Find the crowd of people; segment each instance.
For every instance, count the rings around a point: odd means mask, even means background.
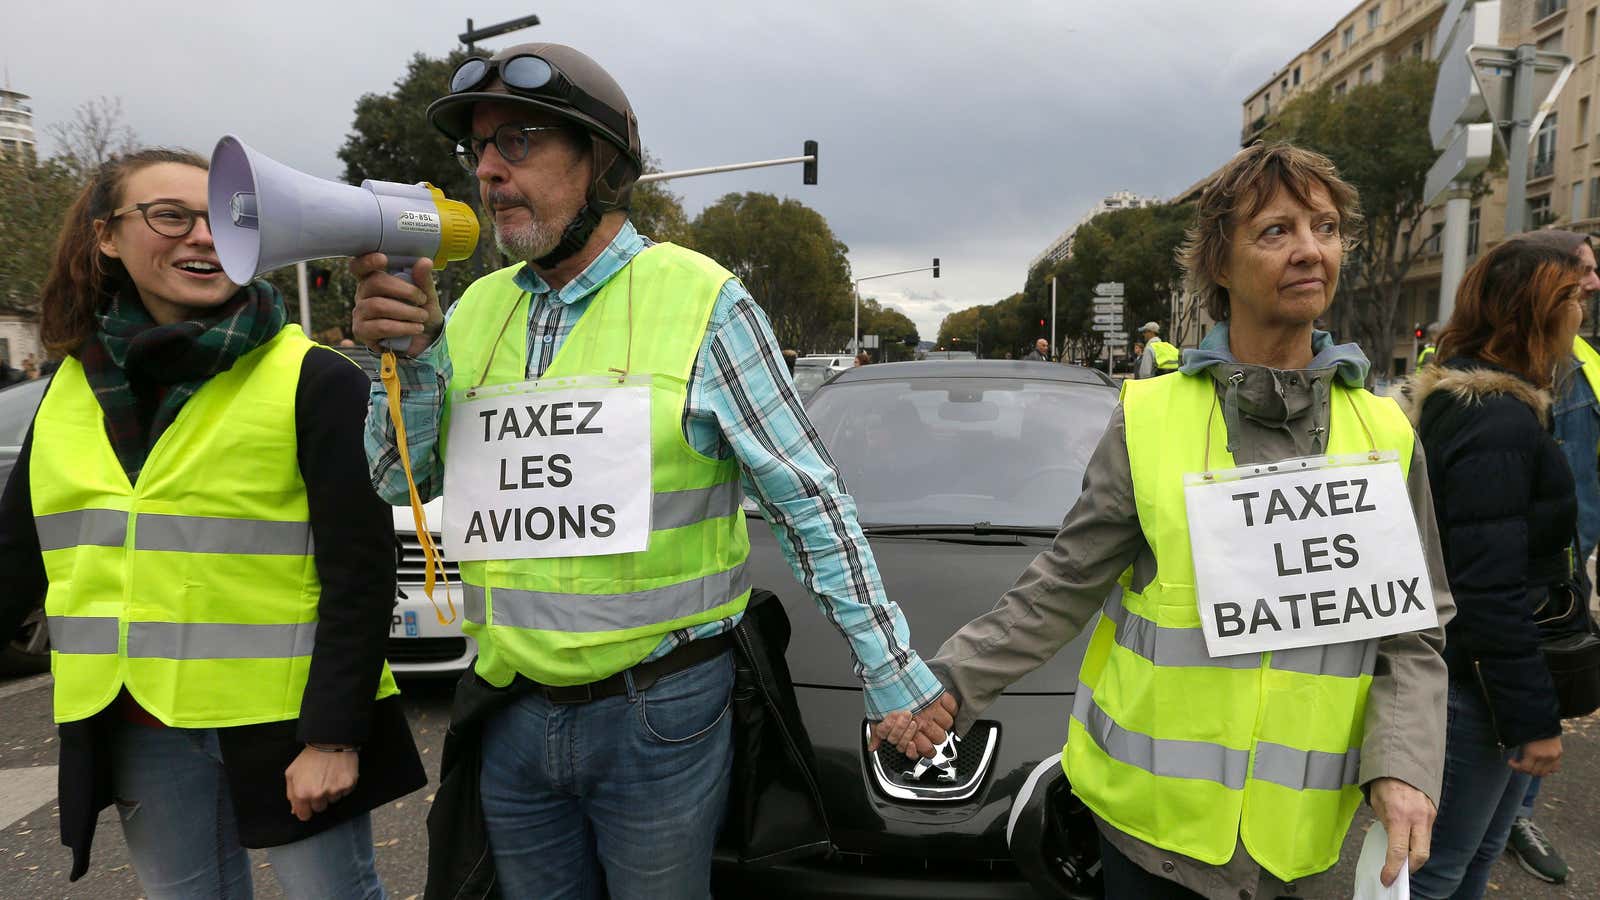
[[[386,897],[374,864],[370,812],[426,781],[384,654],[395,585],[390,507],[495,485],[474,434],[508,401],[582,402],[618,411],[589,433],[607,451],[609,481],[644,498],[611,521],[623,549],[590,536],[549,555],[523,553],[497,531],[483,555],[462,554],[463,624],[480,653],[456,691],[449,752],[451,827],[431,831],[430,886],[452,896],[705,898],[734,755],[734,630],[751,602],[741,490],[763,508],[795,575],[850,648],[875,751],[881,742],[919,759],[968,729],[1002,692],[1086,630],[1092,634],[1063,732],[1062,767],[1097,826],[1108,898],[1347,897],[1329,878],[1359,806],[1368,804],[1388,835],[1385,884],[1410,869],[1416,897],[1483,897],[1490,866],[1562,758],[1562,720],[1600,707],[1585,560],[1600,533],[1600,360],[1577,336],[1586,297],[1600,287],[1587,239],[1551,231],[1498,243],[1468,271],[1435,355],[1400,402],[1368,392],[1368,357],[1314,326],[1334,300],[1345,252],[1361,221],[1359,197],[1325,156],[1284,144],[1245,148],[1206,187],[1181,255],[1187,284],[1218,325],[1181,354],[1147,322],[1140,359],[1055,540],[995,603],[922,660],[802,403],[765,315],[736,277],[711,259],[638,233],[627,212],[644,153],[624,90],[590,57],[560,44],[527,44],[463,61],[427,114],[477,180],[498,248],[514,263],[475,282],[447,313],[423,259],[402,280],[378,253],[356,259],[355,341],[405,344],[375,386],[344,357],[305,338],[270,284],[232,285],[221,272],[209,227],[205,159],[186,152],[144,149],[104,164],[68,214],[41,307],[43,341],[59,364],[0,502],[0,633],[44,601],[54,648],[54,707],[60,730],[60,822],[75,880],[86,871],[97,814],[113,803],[147,897],[250,897],[247,847],[266,848],[274,876],[292,898]],[[1233,563],[1274,553],[1259,531],[1185,501],[1192,484],[1284,494],[1295,470],[1328,470],[1334,513],[1383,510],[1394,546],[1339,544],[1341,569],[1416,559],[1402,622],[1354,588],[1339,622],[1257,607],[1249,644],[1231,643],[1214,591],[1264,597],[1275,588]],[[604,435],[625,421],[644,437],[632,445]]]

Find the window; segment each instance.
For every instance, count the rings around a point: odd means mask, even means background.
[[[1576,139],[1580,146],[1587,143],[1589,139],[1589,122],[1590,100],[1587,96],[1579,99],[1577,114],[1578,118],[1578,125]]]
[[[1320,62],[1323,67],[1327,67],[1331,62],[1332,53],[1331,49],[1324,49],[1321,51]]]
[[[1368,64],[1360,70],[1358,83],[1362,85],[1371,84],[1374,79],[1374,64]]]
[[[1558,115],[1553,113],[1545,117],[1536,134],[1533,157],[1530,161],[1530,177],[1535,178],[1543,177],[1553,173],[1558,129]]]
[[[1550,207],[1550,196],[1546,194],[1528,200],[1527,207],[1527,228],[1532,229],[1541,228],[1549,224],[1553,219]]]
[[[1578,219],[1584,208],[1584,182],[1580,180],[1573,183],[1571,187],[1571,204],[1568,217],[1569,221]]]
[[[1420,38],[1412,43],[1410,50],[1410,56],[1419,59],[1423,58],[1424,54],[1424,41]]]
[[[1579,56],[1594,52],[1596,37],[1597,13],[1596,9],[1591,9],[1586,13],[1585,20],[1584,43],[1580,50]]]
[[[1590,178],[1588,204],[1587,217],[1591,219],[1600,218],[1600,177]]]
[[[1301,82],[1301,68],[1297,65],[1293,70],[1292,77],[1293,85],[1298,86]]]
[[[1334,95],[1337,97],[1342,97],[1346,94],[1348,85],[1347,81],[1342,81],[1336,85],[1334,89]]]
[[[1468,221],[1466,254],[1469,258],[1477,255],[1479,243],[1480,208],[1475,206],[1471,208]]]
[[[1431,224],[1431,230],[1428,236],[1423,243],[1422,250],[1423,254],[1437,254],[1441,252],[1442,232],[1444,227],[1442,222],[1436,222]]]
[[[1535,7],[1535,21],[1541,20],[1557,12],[1565,9],[1568,5],[1567,0],[1537,0]]]
[[[1354,25],[1346,27],[1343,32],[1341,41],[1342,45],[1341,49],[1347,50],[1354,44]]]
[[[1367,11],[1367,26],[1370,32],[1378,29],[1382,22],[1382,8],[1380,3]]]
[[[1537,46],[1540,51],[1551,52],[1561,52],[1563,49],[1564,35],[1564,31],[1557,31],[1538,41]]]

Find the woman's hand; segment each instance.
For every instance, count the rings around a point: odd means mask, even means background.
[[[1559,771],[1563,751],[1560,735],[1554,737],[1532,741],[1525,744],[1520,748],[1517,757],[1507,762],[1508,766],[1520,772],[1539,777],[1554,774]]]
[[[350,794],[359,778],[359,752],[330,752],[305,747],[286,771],[287,796],[295,816],[302,821],[309,821],[314,814],[323,812],[331,804]]]

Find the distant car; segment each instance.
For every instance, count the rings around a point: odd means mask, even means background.
[[[424,558],[409,506],[393,507],[397,568],[397,598],[391,621],[387,655],[392,669],[398,676],[453,676],[466,669],[476,652],[475,643],[461,631],[463,597],[457,564],[445,559],[443,571],[450,581],[447,589],[441,580],[435,591],[439,606],[448,615],[449,601],[453,599],[457,618],[448,625],[440,625],[432,604],[423,592]],[[50,379],[41,378],[0,389],[0,485],[8,478]],[[32,612],[0,652],[0,675],[23,675],[50,670],[50,644],[43,609]],[[375,377],[378,359],[363,348],[336,347]],[[437,528],[442,518],[442,505],[437,499],[425,506],[429,528]]]
[[[798,364],[825,365],[836,370],[841,370],[854,367],[855,357],[850,354],[810,354],[799,359]]]
[[[976,360],[977,358],[973,351],[946,350],[929,350],[924,353],[924,360],[941,360],[945,361],[962,360]]]
[[[802,400],[809,398],[826,381],[838,373],[853,367],[854,363],[853,358],[837,356],[809,356],[797,359],[794,374],[794,382]]]
[[[714,886],[717,896],[927,898],[1097,897],[1098,838],[1084,808],[1071,794],[1059,762],[1088,631],[1005,691],[959,744],[952,764],[918,767],[889,746],[868,753],[863,705],[849,647],[795,579],[772,531],[755,510],[749,520],[751,583],[779,595],[793,627],[787,661],[818,766],[818,779],[836,851],[824,858],[745,868],[724,855],[718,857]],[[807,405],[808,414],[851,494],[887,591],[908,618],[914,649],[928,659],[951,633],[992,607],[1034,557],[1051,545],[1064,515],[1080,494],[1084,470],[1117,402],[1117,392],[1104,373],[1077,366],[1007,361],[920,361],[851,368],[822,385]]]

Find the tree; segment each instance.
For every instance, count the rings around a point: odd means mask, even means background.
[[[121,98],[100,96],[83,102],[76,108],[70,121],[51,125],[47,131],[58,146],[57,160],[81,181],[88,181],[99,167],[111,158],[137,150],[137,139],[131,128],[125,123]]]
[[[668,241],[682,243],[689,239],[690,224],[682,206],[681,198],[666,188],[662,182],[635,185],[632,191],[629,218],[639,232],[657,241]],[[658,159],[646,150],[645,155],[645,172],[661,172]]]
[[[714,259],[738,275],[770,319],[781,346],[804,353],[836,350],[849,340],[852,305],[852,287],[846,255],[848,248],[836,238],[824,217],[795,199],[781,199],[769,193],[729,193],[697,215],[690,229],[686,244]]]
[[[896,309],[882,305],[876,298],[862,298],[860,313],[861,331],[863,335],[874,334],[879,337],[879,346],[873,361],[880,362],[889,361],[898,356],[902,359],[909,359],[912,351],[903,349],[909,344],[912,348],[920,341],[915,324],[903,313]]]
[[[1353,88],[1343,97],[1335,96],[1328,86],[1289,102],[1267,134],[1325,154],[1338,166],[1341,176],[1358,189],[1365,221],[1354,248],[1346,254],[1345,272],[1331,316],[1335,332],[1354,339],[1381,368],[1393,355],[1395,317],[1404,280],[1423,250],[1428,236],[1416,234],[1427,209],[1423,192],[1426,173],[1438,158],[1426,128],[1437,78],[1437,63],[1413,59],[1390,64],[1381,81]]]
[[[54,245],[68,210],[82,185],[73,166],[59,158],[39,162],[30,154],[0,155],[0,248],[0,312],[32,317],[37,314],[40,292],[54,257]]]

